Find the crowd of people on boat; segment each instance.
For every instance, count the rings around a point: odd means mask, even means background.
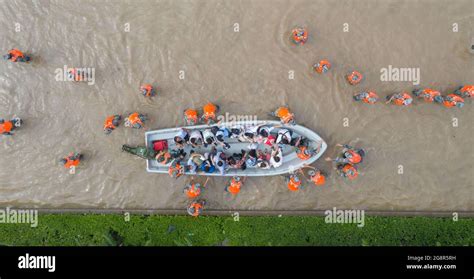
[[[267,169],[280,167],[284,162],[283,148],[287,146],[293,149],[299,159],[306,160],[318,153],[321,146],[312,147],[307,139],[294,133],[291,128],[283,126],[273,126],[263,123],[252,125],[236,125],[229,127],[218,125],[210,125],[203,129],[193,129],[179,128],[172,141],[176,147],[174,150],[160,150],[156,157],[157,162],[162,165],[170,165],[169,170],[170,176],[177,178],[185,173],[194,174],[198,172],[210,173],[218,172],[222,175],[230,169],[236,169],[245,170],[249,168]],[[283,110],[289,114],[280,118],[283,124],[294,123],[293,114],[285,107],[279,107],[273,115],[277,115]],[[227,153],[233,142],[248,143],[247,147],[239,152]],[[195,151],[203,148],[207,148],[208,152],[200,153]],[[189,157],[183,149],[187,147],[191,148]],[[208,124],[210,119],[204,119]],[[262,145],[266,148],[259,149]],[[291,114],[291,119],[287,116]]]

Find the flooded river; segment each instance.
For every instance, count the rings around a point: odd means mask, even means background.
[[[474,82],[474,55],[468,51],[474,34],[474,4],[472,0],[446,1],[375,1],[371,0],[351,1],[212,0],[136,1],[44,1],[0,0],[0,49],[4,52],[15,47],[32,55],[34,61],[29,64],[2,62],[0,66],[0,118],[20,116],[26,123],[13,137],[0,137],[0,206],[52,208],[125,208],[184,209],[188,201],[182,192],[187,177],[174,180],[165,175],[147,173],[145,161],[121,152],[121,144],[144,144],[144,131],[121,127],[108,136],[104,135],[102,127],[106,115],[139,111],[150,116],[149,129],[159,129],[183,125],[181,112],[187,107],[199,107],[209,100],[219,104],[223,112],[235,115],[253,115],[266,120],[268,112],[285,103],[295,112],[297,122],[315,131],[330,145],[325,156],[336,156],[336,143],[348,143],[367,149],[367,158],[359,169],[362,173],[356,181],[346,181],[335,174],[330,163],[320,159],[315,165],[331,173],[325,187],[308,186],[296,193],[289,192],[282,177],[249,178],[238,197],[232,197],[223,190],[228,178],[212,178],[203,195],[212,209],[326,209],[334,207],[382,210],[474,210],[474,152],[474,103],[468,99],[463,109],[450,109],[416,100],[414,106],[402,108],[381,103],[371,106],[353,102],[352,94],[372,88],[383,98],[388,94],[416,88],[412,81],[381,81],[381,68],[420,68],[420,85],[451,93],[457,86]],[[56,80],[55,71],[64,67],[94,67],[96,80],[92,85]],[[72,176],[57,161],[72,151],[85,153],[85,163]],[[295,46],[289,42],[289,31],[297,25],[306,26],[311,34],[305,46]],[[158,96],[151,100],[143,97],[137,89],[143,82],[158,85]],[[324,75],[313,73],[311,66],[324,57],[333,63],[331,71]],[[365,81],[352,87],[343,78],[353,68],[365,74]]]

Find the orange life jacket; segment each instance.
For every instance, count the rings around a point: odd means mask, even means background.
[[[171,165],[168,170],[168,174],[172,177],[173,177],[177,178],[184,174],[184,167],[183,167],[178,163],[177,162],[175,166]],[[174,175],[175,174],[177,175]]]
[[[242,183],[239,179],[239,181],[237,181],[233,178],[232,177],[231,182],[227,189],[231,194],[235,195],[239,193],[242,185]]]
[[[331,65],[329,61],[327,60],[321,60],[320,62],[315,65],[314,70],[318,73],[324,73],[328,71],[330,69]]]
[[[113,124],[114,118],[115,120],[115,115],[111,115],[113,116],[108,116],[105,121],[104,126],[104,130],[110,129],[111,130],[115,129],[117,127]]]
[[[292,38],[295,43],[303,45],[307,40],[308,38],[308,33],[306,29],[307,28],[296,28],[292,30]]]
[[[169,161],[171,158],[171,154],[167,151],[166,151],[162,153],[159,153],[156,159],[159,164],[166,165]],[[160,159],[163,158],[163,160],[162,161],[158,160]]]
[[[275,111],[275,115],[280,118],[281,122],[282,122],[285,124],[286,124],[292,121],[294,117],[294,116],[289,110],[287,107],[280,107]]]
[[[141,120],[139,116],[139,113],[135,112],[135,113],[129,115],[128,120],[131,126],[133,126],[138,123],[138,125],[139,123],[142,127],[144,124]]]
[[[361,162],[362,160],[362,158],[360,154],[355,151],[350,149],[350,150],[345,151],[349,153],[350,153],[352,157],[348,158],[347,158],[351,164],[356,164]]]
[[[356,168],[350,164],[345,164],[342,170],[342,172],[346,175],[344,176],[352,180],[353,179],[357,178],[358,174],[358,172]]]
[[[317,186],[321,186],[325,184],[325,177],[320,171],[316,171],[314,175],[310,177],[310,180]]]
[[[200,195],[201,191],[201,190],[198,186],[197,188],[195,183],[192,183],[190,186],[185,189],[185,192],[188,198],[192,199],[198,197]]]
[[[363,97],[362,101],[369,104],[373,104],[377,101],[378,97],[378,96],[375,92],[369,91],[368,90],[368,94],[364,99]]]
[[[12,131],[14,125],[13,124],[11,121],[6,121],[2,124],[0,124],[0,134],[8,133]]]
[[[438,91],[427,88],[423,90],[422,91],[420,95],[426,102],[433,102],[435,97],[440,95],[442,94]]]
[[[209,102],[209,103],[204,106],[203,109],[204,114],[204,118],[206,121],[210,119],[213,119],[213,121],[216,117],[217,107],[213,104]]]
[[[361,82],[363,78],[363,76],[360,72],[356,71],[352,71],[347,77],[348,82],[352,85],[355,85]]]
[[[194,214],[193,212],[192,216],[197,217],[199,216],[200,212],[201,211],[203,207],[202,204],[201,204],[197,202],[193,202],[190,206],[190,208],[194,208]]]
[[[71,158],[73,158],[73,154],[69,155],[69,156],[64,159],[66,159],[66,163],[64,165],[65,168],[77,167],[79,165],[80,161],[80,159],[78,158],[74,160]]]
[[[300,186],[301,186],[302,182],[298,179],[295,177],[297,176],[291,175],[287,185],[289,190],[294,191],[298,191]]]
[[[297,153],[297,157],[302,160],[309,160],[307,159],[311,158],[311,153],[310,155],[306,146],[299,146],[296,152]]]
[[[393,101],[394,104],[400,106],[408,105],[412,103],[406,104],[405,105],[405,100],[409,100],[413,98],[408,94],[409,93],[403,92],[401,96],[401,98],[394,98]]]
[[[147,93],[143,94],[147,97],[151,97],[152,95],[153,86],[149,84],[145,84],[140,87],[141,92],[142,91],[144,91]]]
[[[10,54],[12,58],[10,59],[14,62],[16,62],[18,58],[23,58],[25,57],[23,53],[19,50],[17,49],[13,49],[9,51],[8,54]]]
[[[444,99],[443,103],[445,107],[452,107],[456,106],[457,103],[464,103],[464,99],[457,95],[453,94],[448,94]]]
[[[474,85],[468,85],[464,86],[460,89],[458,90],[464,95],[462,96],[474,97]]]
[[[192,109],[186,109],[184,113],[185,121],[186,121],[188,125],[194,125],[198,123],[198,113],[196,110]]]

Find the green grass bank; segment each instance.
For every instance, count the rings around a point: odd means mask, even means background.
[[[323,217],[240,217],[237,222],[231,217],[203,217],[195,218],[184,216],[131,215],[128,221],[123,215],[103,214],[40,214],[37,227],[33,228],[28,224],[0,224],[0,245],[63,246],[108,246],[112,245],[137,246],[217,246],[221,245],[236,246],[306,246],[310,245],[327,246],[406,246],[474,246],[474,218],[464,218],[454,221],[450,218],[410,217],[365,217],[365,227],[360,228],[355,224],[327,224]]]

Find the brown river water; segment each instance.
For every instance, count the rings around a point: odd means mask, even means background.
[[[448,1],[375,1],[371,0],[349,1],[214,0],[134,1],[50,1],[0,0],[0,49],[4,52],[15,47],[33,56],[34,62],[27,64],[2,61],[0,65],[0,117],[9,118],[17,115],[26,121],[13,137],[0,137],[0,207],[77,208],[184,209],[188,201],[182,192],[188,176],[175,181],[166,175],[146,173],[145,161],[121,152],[121,144],[144,144],[144,131],[120,127],[107,137],[101,127],[106,115],[139,111],[150,116],[149,129],[157,129],[181,126],[183,122],[181,112],[187,107],[199,107],[209,100],[219,104],[223,112],[235,115],[253,115],[266,120],[268,112],[285,103],[295,112],[297,122],[317,132],[327,141],[329,148],[324,156],[336,156],[336,143],[349,143],[366,149],[367,157],[359,169],[362,173],[356,181],[346,181],[333,173],[331,164],[321,159],[315,165],[332,173],[325,187],[308,186],[296,193],[289,192],[282,177],[249,178],[239,196],[233,197],[223,191],[228,178],[212,178],[203,194],[211,209],[248,209],[252,210],[354,208],[376,210],[474,210],[473,101],[468,99],[463,109],[450,109],[416,100],[411,107],[395,107],[381,103],[371,106],[353,102],[352,94],[371,88],[382,98],[389,94],[415,88],[412,81],[381,81],[380,70],[389,66],[420,69],[421,86],[451,93],[458,85],[474,83],[474,55],[468,51],[474,34],[474,2],[470,0]],[[55,69],[69,67],[92,67],[96,71],[94,85],[55,80]],[[85,153],[85,163],[72,176],[57,160],[73,151]],[[307,26],[311,37],[303,47],[289,43],[289,31],[297,25]],[[142,82],[158,85],[159,95],[150,101],[137,91]],[[318,75],[312,71],[312,65],[325,57],[334,65],[328,74]],[[353,68],[365,74],[365,81],[352,87],[343,78]],[[184,71],[185,79],[179,79],[180,71]],[[289,79],[289,71],[294,71],[294,79]],[[452,32],[456,23],[459,32]],[[346,117],[350,126],[343,126]]]

